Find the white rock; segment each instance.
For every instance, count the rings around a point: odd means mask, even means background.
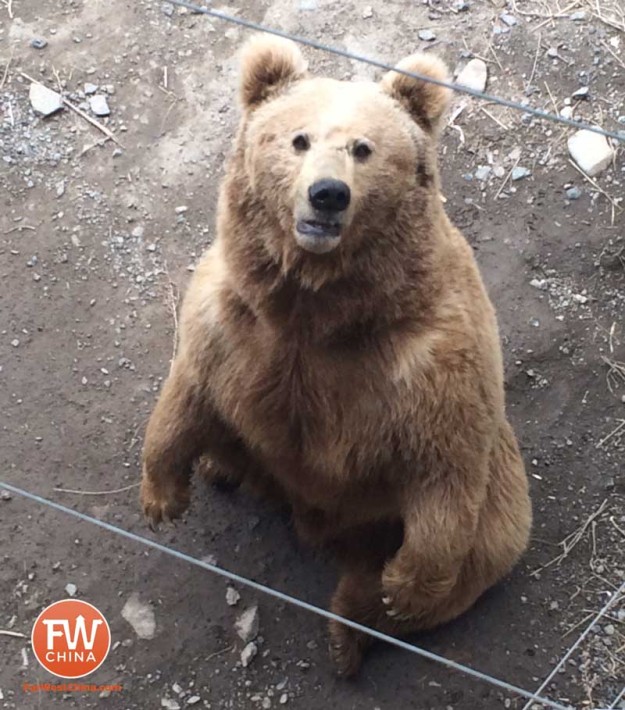
[[[247,644],[241,653],[241,662],[243,667],[246,668],[252,661],[258,652],[258,648],[255,643],[252,642]]]
[[[180,704],[175,700],[168,698],[161,698],[161,707],[166,708],[166,710],[181,710]]]
[[[63,101],[61,95],[38,83],[32,83],[30,87],[29,98],[33,109],[44,116],[49,116],[63,108]]]
[[[201,697],[197,695],[192,695],[194,696],[190,696],[187,700],[187,705],[191,706],[196,704],[201,701]]]
[[[585,129],[581,129],[568,138],[568,149],[571,156],[581,169],[588,175],[592,177],[597,175],[609,166],[615,153],[605,137],[596,133]]]
[[[90,82],[84,84],[84,93],[87,95],[91,95],[95,94],[98,89],[98,86],[92,83],[88,83]]]
[[[76,595],[77,589],[76,585],[71,583],[68,583],[65,588],[66,593],[71,597],[73,597]]]
[[[240,595],[238,591],[232,587],[228,587],[226,594],[226,603],[230,606],[236,606],[240,599]]]
[[[257,606],[253,606],[243,612],[234,625],[239,636],[244,642],[249,644],[252,641],[257,637],[259,629],[259,619],[258,608]]]
[[[570,119],[573,117],[573,108],[570,106],[564,106],[560,111],[560,113],[561,117],[565,118]]]
[[[110,115],[110,109],[108,105],[107,100],[105,96],[101,94],[97,94],[89,98],[89,103],[91,110],[95,115],[100,116],[106,116]]]
[[[430,42],[436,39],[436,34],[432,31],[428,29],[418,31],[418,36],[420,40]]]
[[[373,10],[372,6],[369,5],[364,8],[362,15],[363,19],[369,19],[373,17]]]
[[[487,81],[487,66],[485,62],[479,59],[471,59],[457,77],[456,83],[471,89],[478,91],[484,91]]]
[[[125,604],[121,612],[122,616],[133,628],[138,637],[144,639],[151,639],[154,637],[156,628],[155,616],[152,607],[141,602],[137,593],[133,593]]]

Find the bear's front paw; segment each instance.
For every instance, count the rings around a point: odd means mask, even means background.
[[[411,619],[422,621],[438,607],[445,599],[449,597],[456,583],[458,572],[454,570],[431,570],[420,573],[412,571],[406,574],[403,570],[397,570],[391,561],[384,572],[382,578],[383,602],[387,609],[387,615],[397,621],[403,621]]]
[[[141,486],[140,497],[144,513],[151,527],[158,525],[161,521],[172,521],[181,516],[189,505],[190,497],[189,484],[176,480],[168,479],[165,483],[155,480],[149,476],[144,471]]]

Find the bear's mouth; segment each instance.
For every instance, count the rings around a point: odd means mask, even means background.
[[[301,219],[297,221],[295,238],[299,246],[307,251],[318,254],[322,254],[327,253],[335,249],[339,244],[341,240],[341,229],[342,225],[338,222],[323,221],[312,219]]]

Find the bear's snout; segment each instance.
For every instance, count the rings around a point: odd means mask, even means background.
[[[320,212],[332,213],[345,211],[350,204],[351,196],[351,192],[349,187],[344,181],[333,179],[323,179],[317,181],[310,186],[308,191],[310,203],[314,209]]]

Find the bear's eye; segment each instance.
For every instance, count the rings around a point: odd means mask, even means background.
[[[353,156],[357,159],[363,161],[367,159],[373,152],[373,148],[370,142],[363,139],[355,141],[352,150]]]
[[[292,144],[296,151],[301,152],[308,150],[310,147],[310,139],[308,135],[304,132],[299,132],[294,135],[292,140]]]

